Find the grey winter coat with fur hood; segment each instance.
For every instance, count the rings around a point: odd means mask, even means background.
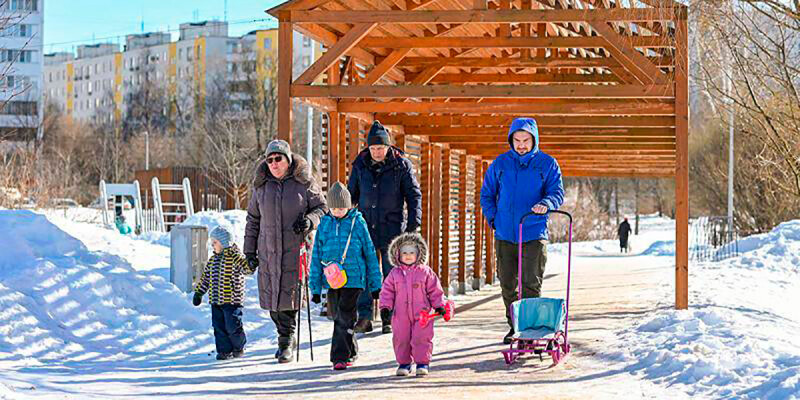
[[[284,178],[278,179],[271,174],[265,160],[258,164],[252,192],[247,211],[244,247],[244,254],[257,254],[259,262],[257,277],[260,305],[262,309],[273,311],[299,310],[300,306],[300,293],[298,285],[298,264],[300,247],[308,234],[318,226],[320,219],[327,211],[325,199],[318,184],[312,177],[308,163],[299,154],[292,154],[293,162]],[[311,222],[311,231],[299,235],[294,233],[293,226],[295,222],[301,215],[305,215]]]

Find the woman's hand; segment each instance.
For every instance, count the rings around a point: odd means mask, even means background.
[[[306,216],[302,215],[293,223],[293,229],[294,233],[299,235],[305,233],[309,231],[311,227],[311,222]]]

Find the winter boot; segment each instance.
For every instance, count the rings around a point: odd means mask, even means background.
[[[429,364],[417,364],[416,371],[416,376],[424,376],[428,375],[429,371]]]
[[[392,333],[392,328],[391,323],[387,324],[383,324],[382,327],[382,332],[383,334],[387,334]]]
[[[218,353],[216,356],[216,360],[227,360],[232,358],[232,353]]]
[[[347,368],[347,364],[343,362],[338,362],[334,364],[333,369],[339,371],[348,369]]]
[[[411,365],[409,364],[400,364],[397,369],[396,374],[398,376],[406,376],[410,375],[411,369]]]
[[[292,361],[293,355],[294,339],[289,337],[279,337],[279,346],[278,351],[276,354],[276,358],[278,358],[279,363],[287,363]]]
[[[372,332],[373,328],[372,323],[372,321],[366,319],[362,319],[357,322],[357,323],[354,329],[355,334],[356,333],[365,333]]]
[[[511,328],[508,333],[504,336],[503,343],[504,344],[511,344],[513,340],[512,339],[512,338],[515,333],[513,328]]]
[[[244,354],[244,350],[236,350],[231,353],[231,358],[239,358],[243,356]]]

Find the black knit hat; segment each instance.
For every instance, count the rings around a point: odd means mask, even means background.
[[[375,120],[373,123],[367,136],[367,142],[368,146],[375,145],[391,145],[390,138],[388,133],[383,126],[379,121]]]
[[[330,188],[328,192],[327,199],[327,205],[329,209],[338,208],[344,208],[348,209],[352,207],[351,196],[346,186],[340,182],[335,182]]]

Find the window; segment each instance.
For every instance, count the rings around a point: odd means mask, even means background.
[[[272,40],[269,38],[265,38],[264,41],[264,49],[268,50],[272,49]]]
[[[9,62],[30,63],[34,61],[35,57],[34,51],[28,50],[0,50],[0,62]]]
[[[37,6],[38,0],[10,0],[10,9],[14,11],[37,11]]]
[[[311,40],[309,37],[303,36],[303,47],[311,47]]]
[[[33,34],[33,25],[27,24],[22,24],[16,23],[6,27],[0,32],[0,36],[9,37],[31,37]]]
[[[304,56],[303,55],[302,62],[302,66],[305,67],[309,66],[310,62],[310,56],[306,56],[308,55]]]
[[[183,49],[181,49],[183,48],[179,49],[178,54],[178,59],[181,60],[183,59]]]
[[[0,111],[0,113],[8,115],[17,115],[34,116],[38,115],[38,109],[37,102],[29,101],[8,101],[5,105]]]

